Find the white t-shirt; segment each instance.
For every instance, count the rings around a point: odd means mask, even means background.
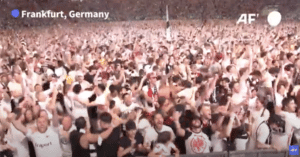
[[[242,97],[246,97],[248,94],[248,87],[246,81],[241,81],[240,84],[240,94]]]
[[[249,139],[246,139],[236,138],[235,141],[236,150],[238,151],[241,150],[246,150],[246,146]]]
[[[266,109],[262,108],[261,110],[257,111],[256,110],[252,113],[254,118],[260,117],[264,117],[263,118],[266,122],[269,118],[270,117],[270,113],[268,109]],[[261,116],[262,114],[263,112],[263,116]]]
[[[58,67],[60,68],[55,69],[55,73],[58,77],[65,76],[67,74],[66,70],[62,67]]]
[[[13,156],[16,157],[29,157],[29,154],[28,141],[25,135],[21,132],[15,128],[13,124],[11,124],[10,127],[10,131],[8,133],[10,138],[9,139],[10,143],[12,147],[16,148],[16,151],[13,152]]]
[[[272,76],[269,72],[267,72],[263,75],[263,79],[266,80],[263,84],[265,86],[269,88],[272,88],[272,81],[276,79],[276,78]]]
[[[73,101],[73,106],[74,104],[73,108],[72,113],[75,118],[79,118],[81,116],[87,118],[88,116],[87,107],[83,104],[81,104],[81,103],[77,101]],[[88,98],[92,96],[93,92],[91,91],[84,91],[78,94],[78,99],[79,99],[84,102],[88,102],[89,101]],[[72,93],[74,92],[70,93],[71,95],[75,93]],[[72,96],[71,97],[72,99]]]
[[[290,143],[290,139],[288,135],[286,134],[278,134],[272,133],[271,145],[276,146],[278,148],[280,148],[286,150],[289,148]]]
[[[251,98],[250,97],[249,102],[248,110],[252,112],[251,113],[255,111],[257,97],[253,97],[255,98]]]
[[[78,71],[70,71],[68,74],[70,78],[71,76],[72,80],[76,80],[75,79],[77,72]]]
[[[154,112],[155,111],[155,107],[153,104],[152,108],[150,105],[149,107],[147,102],[145,108],[147,112]],[[149,86],[147,85],[143,87],[142,90],[143,92],[147,94],[149,89]],[[158,80],[156,83],[156,92],[158,92],[160,84],[160,83]],[[152,88],[152,92],[154,92],[154,88]]]
[[[106,104],[106,98],[104,94],[101,95],[96,97],[95,103],[98,105],[102,105]]]
[[[5,110],[9,111],[10,113],[12,111],[11,104],[11,102],[7,102],[3,99],[1,100],[0,111],[0,117],[6,119],[7,117],[7,112]]]
[[[171,155],[171,151],[172,149],[176,149],[176,145],[175,147],[174,143],[170,143],[166,145],[159,143],[157,143],[154,148],[153,151],[155,154],[160,153],[162,154],[160,155],[164,155],[167,156]]]
[[[124,104],[123,103],[120,107],[121,114],[122,113],[126,114],[131,112],[132,111],[137,107],[139,107],[139,105],[135,103],[133,103],[129,106],[127,106]]]
[[[198,133],[188,132],[192,134],[188,137],[186,137],[187,139],[185,140],[186,150],[186,154],[197,154],[208,153],[210,152],[211,142],[208,137],[207,135],[202,132]],[[188,133],[187,129],[186,131],[186,135]]]
[[[22,95],[22,88],[21,84],[14,82],[10,82],[8,83],[8,87],[10,91],[11,92],[15,92],[17,96],[18,94],[19,96]]]
[[[90,100],[87,98],[91,97],[94,93],[93,91],[83,91],[79,93],[78,96],[79,99],[84,102],[88,102]]]
[[[146,130],[146,133],[144,139],[145,139],[145,143],[151,144],[152,142],[156,142],[158,135],[158,133],[165,132],[163,131],[167,131],[171,132],[171,136],[173,140],[175,139],[175,135],[173,131],[169,126],[163,125],[161,130],[159,131],[156,130],[152,127]]]
[[[78,118],[82,116],[82,117],[87,118],[88,116],[88,114],[86,106],[85,106],[79,102],[78,101],[74,101],[74,106],[72,111],[72,115],[76,118]]]
[[[275,96],[276,106],[281,108],[282,106],[282,100],[285,98],[283,96],[276,92],[275,91]]]
[[[71,145],[69,138],[69,134],[74,130],[76,130],[76,128],[73,124],[69,131],[65,131],[64,132],[63,127],[61,124],[59,128],[60,132],[59,137],[62,150],[63,155],[66,156],[72,156],[72,152]]]
[[[195,94],[198,88],[197,87],[193,87],[191,88],[187,88],[181,91],[176,95],[180,97],[182,96],[186,97],[188,100],[195,101]]]
[[[256,140],[262,143],[265,143],[267,139],[268,138],[270,133],[270,129],[269,128],[265,122],[263,124],[264,118],[262,117],[257,117],[253,125],[252,126],[252,135],[249,142],[248,149],[252,150],[255,149],[256,149],[256,144],[257,144]]]
[[[64,100],[65,106],[69,108],[70,110],[73,106],[73,102],[68,96],[64,96]]]
[[[293,129],[293,128],[300,129],[300,120],[297,116],[296,113],[291,113],[283,111],[282,110],[280,114],[284,116],[284,119],[286,123],[285,128],[286,134],[288,134],[288,135],[292,133]]]
[[[138,122],[137,127],[139,131],[142,135],[144,138],[147,130],[147,129],[151,128],[151,125],[149,121],[145,118],[142,119]]]
[[[146,65],[144,68],[145,72],[147,73],[151,73],[152,71],[152,69],[154,65]]]
[[[119,97],[115,97],[111,99],[115,101],[115,104],[116,108],[117,106],[119,109],[122,104],[122,102],[120,98]]]
[[[248,66],[249,62],[248,60],[240,58],[240,59],[237,60],[237,66],[238,70],[244,68]]]
[[[144,93],[145,91],[147,93],[149,89],[149,87],[147,84],[145,87],[144,85],[142,89]],[[156,84],[156,88],[157,92],[158,92],[160,85],[160,81],[158,81],[154,84]],[[153,86],[152,91],[154,91],[154,87]]]
[[[32,133],[31,129],[28,129],[26,136],[29,140],[31,140],[34,146],[35,152],[37,157],[61,157],[62,155],[62,151],[60,146],[58,128],[56,128],[48,127],[47,131],[44,133],[37,132],[33,133]]]
[[[245,99],[245,97],[242,97],[244,96],[240,93],[234,93],[232,97],[233,103],[234,105],[238,105],[244,101]]]
[[[224,144],[222,139],[218,137],[220,136],[220,131],[219,133],[218,131],[214,133],[211,137],[211,144],[213,148],[213,152],[220,152],[224,151]]]

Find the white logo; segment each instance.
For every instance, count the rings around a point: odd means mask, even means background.
[[[291,149],[292,152],[296,152],[298,150],[296,149]]]

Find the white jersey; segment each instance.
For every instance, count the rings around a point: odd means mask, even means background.
[[[72,156],[72,152],[71,145],[69,138],[69,134],[74,130],[76,130],[76,128],[73,124],[69,131],[65,131],[63,130],[63,126],[61,125],[59,129],[60,130],[59,137],[62,150],[63,156],[64,157],[70,157]]]
[[[154,148],[153,151],[155,154],[160,154],[161,152],[161,155],[169,156],[171,155],[171,151],[173,148],[173,150],[177,149],[175,145],[173,144],[175,143],[170,143],[166,145],[159,143],[157,143]]]
[[[75,100],[73,101],[73,105],[72,116],[73,114],[74,118],[78,118],[82,116],[82,117],[87,118],[88,118],[88,114],[87,107],[83,104]],[[89,100],[87,99],[93,95],[93,92],[91,91],[84,91],[78,94],[78,99],[79,99],[84,102],[88,102]],[[69,95],[71,99],[75,97],[76,93],[75,95],[72,91]]]
[[[218,131],[214,133],[211,138],[212,148],[213,146],[213,152],[220,152],[224,151],[224,146],[225,148],[223,141],[224,140],[219,137],[220,135],[220,131],[219,133]]]
[[[185,142],[186,148],[186,154],[196,154],[209,153],[210,151],[211,143],[207,135],[202,132],[198,133],[196,133],[190,132],[186,130]]]
[[[29,129],[27,134],[25,135],[27,136],[29,140],[31,140],[34,146],[36,157],[61,157],[62,155],[61,147],[60,146],[59,137],[58,128],[56,128],[48,127],[47,131],[44,133],[36,132],[32,133],[31,129]]]
[[[175,135],[173,131],[169,126],[163,125],[161,130],[160,131],[156,130],[152,127],[147,129],[145,133],[144,141],[146,144],[150,144],[157,141],[158,134],[163,132],[165,131],[169,131],[171,134],[171,139],[174,140],[175,140]]]
[[[13,156],[16,157],[29,157],[29,154],[28,141],[25,135],[21,132],[15,128],[13,124],[11,124],[10,127],[10,129],[8,133],[9,138],[9,142],[12,146],[12,147],[16,148],[16,151],[13,152]]]

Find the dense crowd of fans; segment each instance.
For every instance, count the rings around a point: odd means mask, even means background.
[[[232,23],[222,24],[208,22],[200,26],[179,24],[173,25],[172,40],[166,40],[164,27],[158,28],[147,25],[140,27],[116,27],[82,28],[76,31],[59,31],[50,29],[40,33],[31,31],[7,34],[0,43],[1,58],[0,93],[1,102],[0,111],[0,156],[15,157],[92,157],[166,156],[170,155],[191,154],[240,150],[270,149],[285,150],[292,144],[300,144],[300,118],[300,85],[300,44],[296,25],[283,24],[274,29],[266,25],[236,25]]]

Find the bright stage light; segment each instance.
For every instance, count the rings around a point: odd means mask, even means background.
[[[269,24],[273,27],[276,27],[281,21],[281,14],[277,11],[273,11],[271,12],[270,12],[267,19]]]

